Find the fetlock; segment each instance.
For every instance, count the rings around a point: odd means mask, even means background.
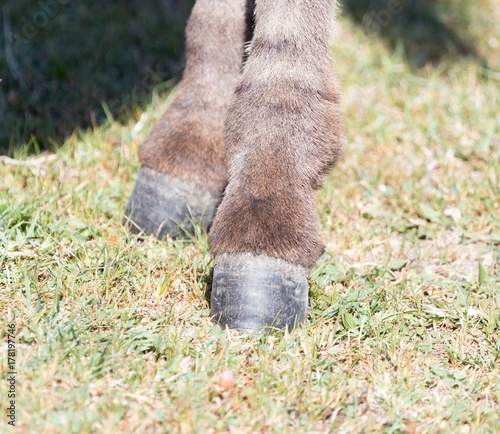
[[[300,190],[289,188],[275,188],[281,181],[274,178],[272,186],[259,192],[251,187],[235,182],[229,184],[217,213],[210,233],[211,241],[211,249],[214,255],[225,253],[247,252],[258,255],[262,254],[277,258],[281,258],[291,263],[309,267],[314,265],[322,250],[315,200],[315,192],[310,188]]]
[[[223,124],[228,108],[214,108],[213,113],[194,107],[190,109],[188,103],[183,103],[184,99],[190,100],[183,94],[181,88],[181,93],[177,95],[178,101],[174,101],[143,143],[139,149],[139,159],[142,164],[161,174],[166,174],[192,184],[194,188],[207,190],[214,194],[221,194],[227,183],[227,167],[223,142]]]

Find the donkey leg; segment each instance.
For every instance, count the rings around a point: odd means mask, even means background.
[[[334,74],[329,50],[334,24],[336,0],[256,0],[255,27],[248,60],[228,115],[225,139],[229,179],[223,200],[217,211],[211,231],[211,246],[215,261],[211,308],[214,319],[231,328],[254,330],[264,326],[293,327],[306,320],[308,291],[308,268],[315,264],[322,250],[319,233],[319,225],[315,201],[315,190],[320,187],[339,156],[344,134],[338,87]]]
[[[173,102],[139,149],[139,158],[142,164],[134,189],[126,209],[124,223],[130,223],[131,231],[137,233],[142,231],[162,238],[167,234],[174,236],[182,235],[182,229],[192,231],[190,220],[203,218],[209,227],[227,180],[227,171],[223,141],[224,124],[231,98],[240,76],[245,41],[249,38],[248,11],[247,0],[197,0],[190,15],[186,31],[186,67]]]

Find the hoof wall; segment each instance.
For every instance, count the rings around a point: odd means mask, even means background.
[[[123,224],[128,225],[131,232],[137,234],[142,232],[147,235],[154,235],[158,238],[164,238],[167,234],[174,238],[179,238],[185,236],[185,231],[193,233],[193,222],[204,220],[207,230],[211,223],[221,197],[206,190],[201,190],[193,184],[168,175],[159,173],[143,165],[139,172],[133,191],[126,208]]]
[[[282,259],[275,258],[265,255],[239,254],[222,254],[215,257],[215,262],[211,300],[211,315],[214,321],[225,327],[245,332],[253,332],[257,330],[269,332],[275,329],[293,329],[306,321],[308,306],[308,270],[303,266],[292,264]]]

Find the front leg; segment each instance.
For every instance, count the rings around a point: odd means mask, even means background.
[[[254,330],[263,326],[292,327],[307,319],[308,268],[314,265],[322,251],[315,198],[315,194],[339,156],[344,133],[338,86],[334,76],[330,48],[336,5],[335,0],[257,0],[255,15],[256,24],[248,60],[229,111],[225,137],[229,182],[211,230],[211,244],[215,259],[212,299],[212,316],[224,325],[245,330]]]
[[[139,149],[139,159],[143,163],[125,213],[125,221],[133,232],[144,232],[161,238],[168,234],[172,236],[182,236],[184,231],[192,231],[191,219],[199,220],[203,215],[208,227],[227,181],[227,170],[223,140],[224,124],[233,93],[241,74],[241,68],[245,42],[249,37],[248,0],[197,0],[191,13],[186,31],[186,67],[173,102]]]

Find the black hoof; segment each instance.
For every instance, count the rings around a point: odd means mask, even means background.
[[[215,261],[211,299],[211,317],[223,327],[251,332],[261,329],[265,332],[287,328],[291,330],[306,321],[308,306],[308,271],[305,267],[265,255],[245,254],[223,254],[216,256]]]
[[[193,223],[203,220],[208,230],[214,216],[216,208],[220,200],[220,196],[199,188],[192,184],[166,174],[161,174],[143,165],[140,170],[131,196],[125,211],[124,224],[129,226],[131,233],[144,233],[148,235],[153,235],[161,239],[168,234],[173,238],[185,236],[185,231],[193,233]]]

